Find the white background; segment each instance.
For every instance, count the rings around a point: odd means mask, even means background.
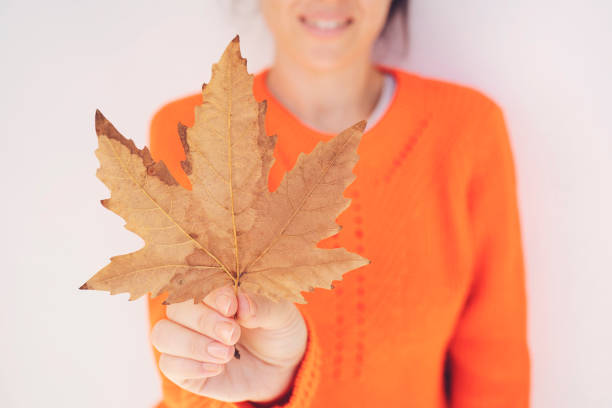
[[[123,219],[101,207],[98,200],[108,197],[108,191],[96,177],[94,113],[97,107],[127,136],[146,144],[149,120],[156,109],[170,100],[199,90],[228,41],[238,32],[251,73],[269,64],[273,48],[253,1],[235,1],[241,10],[231,10],[225,1],[1,1],[0,6],[0,84],[2,257],[2,308],[0,322],[0,405],[8,407],[151,407],[161,395],[150,346],[145,298],[127,303],[127,294],[111,297],[105,292],[76,290],[114,255],[138,249],[143,241],[123,228]],[[408,56],[388,60],[413,72],[470,85],[488,94],[504,108],[516,160],[529,298],[529,338],[532,355],[533,407],[612,407],[612,238],[612,129],[610,122],[612,87],[612,3],[605,1],[534,0],[488,1],[415,0],[411,12]]]

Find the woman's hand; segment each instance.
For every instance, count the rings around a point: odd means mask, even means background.
[[[193,393],[223,401],[234,402],[240,401],[267,402],[273,401],[288,393],[297,367],[304,355],[307,337],[305,322],[294,304],[287,301],[275,303],[264,297],[238,291],[237,297],[231,285],[214,290],[199,304],[194,304],[192,300],[167,306],[167,319],[161,319],[152,329],[151,340],[156,349],[162,353],[159,362],[159,366],[164,375],[179,386]],[[239,350],[240,359],[233,358],[235,347]]]

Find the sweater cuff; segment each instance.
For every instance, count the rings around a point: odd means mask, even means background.
[[[320,380],[321,352],[318,339],[312,322],[306,314],[302,313],[306,324],[308,336],[305,353],[296,373],[289,397],[283,405],[274,405],[273,408],[302,408],[311,407]],[[253,408],[257,406],[249,402],[235,403],[238,408]]]

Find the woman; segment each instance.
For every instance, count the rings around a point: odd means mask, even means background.
[[[373,44],[393,14],[407,7],[406,1],[376,0],[316,1],[261,0],[260,7],[275,39],[276,53],[273,65],[255,76],[253,90],[257,100],[267,99],[266,133],[278,135],[276,161],[270,177],[270,188],[276,188],[284,172],[292,167],[299,153],[310,151],[318,141],[325,140],[366,117],[369,122],[359,147],[360,161],[355,169],[356,179],[344,193],[353,201],[338,219],[343,231],[319,244],[326,247],[342,246],[371,260],[371,264],[348,273],[331,291],[318,289],[306,295],[307,304],[299,308],[289,303],[273,303],[253,295],[222,287],[209,294],[202,304],[185,303],[163,306],[163,296],[149,300],[153,347],[162,374],[164,399],[158,407],[288,406],[292,407],[393,406],[420,407],[527,407],[529,389],[529,360],[526,342],[524,274],[513,160],[502,111],[489,97],[467,87],[420,76],[370,62]],[[182,159],[176,121],[192,126],[194,106],[201,103],[201,93],[165,105],[152,120],[150,145],[154,157],[164,160],[182,183],[178,163]],[[235,344],[239,344],[241,359],[233,358]]]

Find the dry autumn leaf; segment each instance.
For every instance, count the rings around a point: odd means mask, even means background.
[[[178,184],[162,161],[154,162],[147,147],[139,150],[132,141],[123,137],[100,112],[96,110],[95,123],[99,144],[96,154],[101,164],[96,175],[111,190],[111,197],[101,201],[102,205],[126,219],[125,227],[144,239],[145,246],[136,252],[112,257],[110,263],[100,270],[79,289],[107,290],[112,294],[128,292],[132,301],[149,292],[154,296],[168,292],[167,305],[193,299],[196,304],[211,290],[229,283],[276,300],[283,298],[303,304],[302,291],[309,291],[316,287],[330,288],[332,280],[340,280],[343,273],[367,264],[368,260],[343,248],[325,249],[317,247],[317,242],[340,231],[335,219],[351,202],[342,193],[355,177],[352,170],[358,159],[357,150],[365,124],[361,121],[326,142],[321,142],[308,154],[302,154],[274,192],[268,190],[268,181],[276,138],[265,134],[264,121],[266,104],[257,102],[252,93],[253,75],[247,73],[246,60],[241,56],[238,35],[227,47],[218,63],[213,65],[211,81],[203,89],[203,103],[195,108],[195,124],[189,128],[179,123],[178,130],[186,158],[181,164],[193,187],[189,191]]]

